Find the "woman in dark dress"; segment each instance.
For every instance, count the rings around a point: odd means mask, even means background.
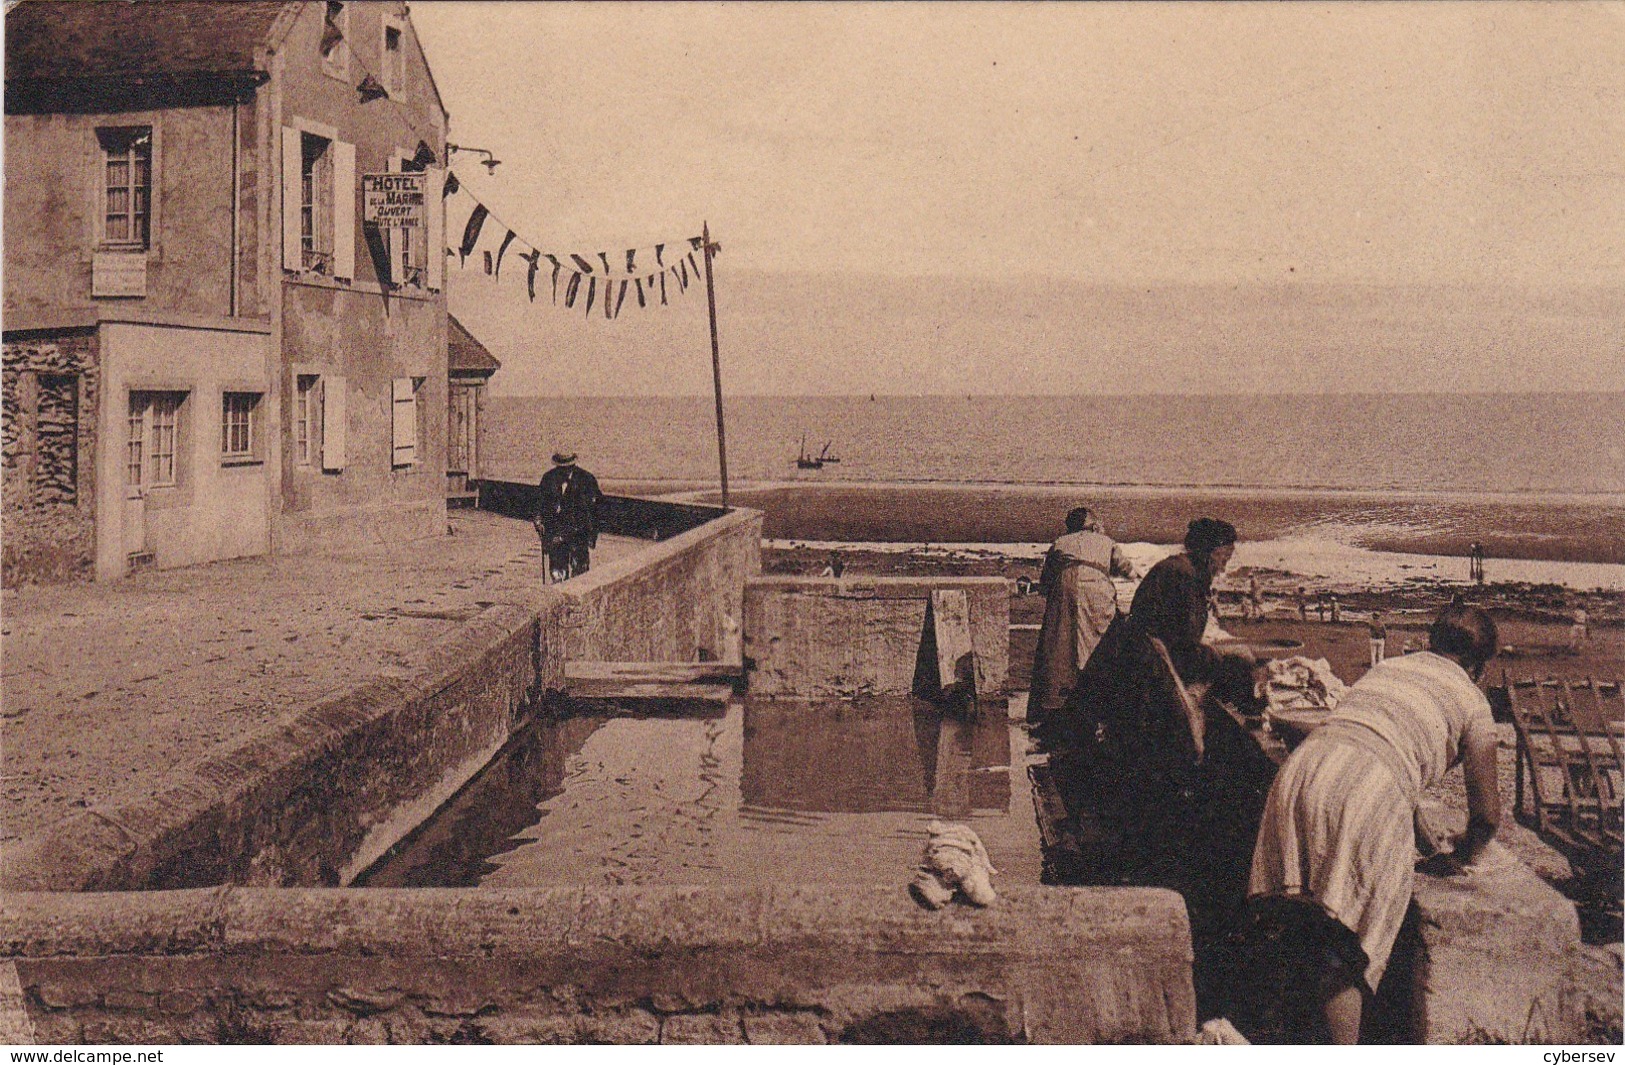
[[[1254,665],[1249,653],[1222,653],[1202,642],[1214,579],[1225,571],[1237,538],[1233,524],[1202,517],[1189,523],[1184,550],[1157,563],[1146,575],[1134,597],[1129,614],[1103,638],[1083,670],[1063,713],[1046,730],[1046,739],[1071,755],[1092,807],[1131,818],[1163,812],[1177,818],[1182,799],[1196,788],[1198,756],[1190,723],[1168,679],[1167,667],[1152,640],[1159,641],[1181,683],[1205,687],[1214,697],[1250,708],[1254,700]]]

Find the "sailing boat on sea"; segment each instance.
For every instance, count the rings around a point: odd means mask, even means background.
[[[839,463],[842,459],[830,453],[832,442],[826,442],[818,454],[814,455],[808,452],[806,444],[806,436],[803,434],[795,463],[798,469],[821,469],[827,463]]]

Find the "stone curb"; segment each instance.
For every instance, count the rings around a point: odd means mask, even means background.
[[[212,1041],[251,1029],[274,1042],[351,1042],[383,1035],[396,1042],[444,1041],[472,1036],[491,1041],[824,1042],[864,1031],[910,1042],[908,1024],[974,1022],[985,1035],[1030,1042],[1189,1042],[1195,1036],[1189,924],[1179,895],[1157,889],[1015,887],[986,910],[960,905],[933,912],[918,907],[902,884],[847,889],[638,887],[499,890],[220,889],[106,894],[20,893],[2,897],[0,957],[16,964],[25,1003],[41,1040],[176,1041],[176,1035]]]
[[[543,589],[532,604],[496,603],[425,648],[406,677],[382,677],[304,710],[268,735],[250,736],[170,775],[164,791],[151,799],[87,810],[60,821],[6,852],[0,891],[70,891],[127,890],[147,886],[150,876],[167,867],[184,869],[193,838],[209,824],[230,820],[230,811],[240,811],[239,821],[251,820],[255,811],[275,808],[278,799],[307,782],[312,764],[455,685],[502,643],[560,614],[568,604],[562,593]],[[561,665],[548,677],[544,662],[542,681],[556,687],[562,680]]]

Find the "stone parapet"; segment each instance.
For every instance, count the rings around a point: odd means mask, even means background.
[[[1439,877],[1417,874],[1414,898],[1419,918],[1412,988],[1413,1041],[1426,1044],[1493,1043],[1574,1043],[1582,1040],[1584,1002],[1574,982],[1580,959],[1580,929],[1574,905],[1517,860],[1510,857],[1490,870],[1465,876]]]
[[[346,885],[439,807],[486,764],[551,691],[563,690],[565,659],[693,661],[703,649],[713,658],[737,657],[739,603],[746,578],[760,570],[760,513],[739,511],[611,562],[565,584],[502,592],[507,601],[491,603],[386,671],[344,693],[298,711],[276,729],[239,738],[197,762],[175,766],[163,790],[151,798],[93,808],[68,817],[6,849],[0,889],[93,891],[195,887],[219,884]]]
[[[0,917],[0,954],[15,964],[28,1027],[40,1042],[465,1042],[770,1043],[983,1041],[1057,1043],[1189,1041],[1195,1025],[1188,923],[1178,895],[1149,888],[1012,888],[990,909],[921,910],[900,887],[859,890],[658,888],[493,890],[218,890],[105,895],[23,894],[9,896]]]
[[[1007,694],[1009,651],[1009,583],[1001,578],[814,578],[774,576],[751,580],[745,587],[744,651],[749,690],[755,696],[813,698],[906,694],[913,692],[929,630],[928,609],[932,591],[963,590],[968,600],[971,643],[980,695]],[[933,659],[928,665],[933,677],[937,667]]]
[[[491,759],[545,688],[562,686],[563,659],[557,633],[565,602],[558,594],[540,593],[536,605],[500,604],[489,607],[399,672],[309,708],[269,735],[250,736],[175,774],[169,787],[152,799],[92,810],[67,818],[8,852],[0,883],[7,890],[91,891],[189,887],[223,883],[335,885],[347,881],[417,824]]]
[[[689,662],[699,660],[738,661],[743,588],[761,569],[761,512],[736,509],[698,527],[650,545],[632,555],[595,568],[557,587],[569,603],[563,630],[566,653],[570,661]]]

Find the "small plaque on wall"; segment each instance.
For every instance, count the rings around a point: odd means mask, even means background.
[[[93,259],[92,297],[145,297],[147,293],[147,256],[144,252],[96,252]]]

